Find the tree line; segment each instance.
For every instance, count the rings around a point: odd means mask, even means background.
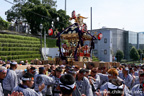
[[[14,1],[13,7],[12,5],[11,9],[7,10],[5,13],[9,22],[15,22],[15,25],[22,22],[26,22],[30,25],[31,33],[32,34],[36,34],[41,31],[39,26],[42,22],[44,30],[46,30],[46,31],[54,26],[55,28],[53,29],[58,29],[58,31],[62,31],[62,28],[65,28],[70,25],[69,18],[69,17],[64,10],[60,9],[61,10],[56,10],[56,1],[52,0],[14,0],[13,3]],[[56,19],[59,18],[59,20]],[[51,23],[54,22],[53,24]]]
[[[144,48],[143,50],[139,49],[138,50],[133,46],[130,50],[129,55],[131,60],[136,61],[144,58],[144,53],[143,55],[144,51]],[[124,58],[124,54],[123,51],[119,50],[117,50],[115,57],[116,57],[118,62],[122,62],[120,61]]]

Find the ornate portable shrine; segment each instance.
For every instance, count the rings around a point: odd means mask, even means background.
[[[70,20],[74,19],[75,21],[76,22],[65,29],[60,33],[57,35],[58,39],[57,41],[57,45],[59,48],[60,53],[60,57],[63,59],[67,58],[68,61],[73,61],[73,60],[77,61],[81,61],[80,62],[85,60],[86,58],[86,61],[90,61],[90,54],[92,49],[94,49],[94,44],[93,40],[96,40],[97,38],[97,36],[95,35],[91,35],[90,32],[87,31],[87,26],[84,22],[83,24],[83,19],[86,19],[86,17],[84,17],[79,14],[78,15],[78,16],[75,15],[75,11],[72,12],[72,18],[71,16]],[[90,46],[86,45],[84,47],[84,41],[87,41],[85,40],[89,40],[91,41],[91,45]],[[68,46],[66,43],[61,46],[60,43],[61,45],[61,40],[68,40]]]

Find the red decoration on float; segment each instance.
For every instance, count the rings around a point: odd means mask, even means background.
[[[51,35],[49,36],[53,35],[53,30],[51,29],[48,30],[48,35]]]
[[[61,46],[63,47],[66,51],[67,47],[66,43]]]
[[[75,11],[73,11],[72,14],[72,18],[75,19],[76,18]]]
[[[83,24],[82,28],[81,26],[81,31],[84,32],[88,31],[87,30],[87,25],[85,24]]]
[[[103,35],[101,34],[103,33],[99,33],[98,36],[98,40],[101,40]]]

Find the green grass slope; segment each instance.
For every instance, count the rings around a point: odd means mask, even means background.
[[[18,35],[4,34],[0,34],[0,57],[1,59],[6,61],[7,60],[16,60],[18,62],[21,60],[26,60],[30,61],[35,59],[36,58],[40,59],[40,39],[35,37],[31,37]]]

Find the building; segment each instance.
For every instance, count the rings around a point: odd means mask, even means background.
[[[93,55],[99,58],[99,60],[107,62],[112,62],[112,34],[111,30],[107,29],[99,29],[97,30],[92,30],[91,34],[93,35],[96,34],[102,33],[103,34],[103,38],[99,41],[100,40],[94,40],[95,45],[95,49],[92,50],[92,55]],[[96,32],[98,33],[95,33]]]
[[[108,62],[112,62],[113,61],[113,57],[114,57],[118,49],[119,50],[120,50],[124,52],[124,59],[129,60],[130,60],[130,55],[129,57],[130,48],[131,50],[132,46],[135,46],[138,50],[138,48],[143,49],[144,49],[144,32],[136,33],[138,32],[127,31],[122,29],[114,28],[104,28],[100,29],[92,30],[91,34],[97,34],[101,33],[103,34],[103,38],[100,41],[96,40],[95,41],[95,49],[93,49],[92,54],[97,57],[102,61]],[[139,47],[138,45],[139,43]]]
[[[137,48],[140,49],[144,49],[144,32],[139,32],[138,35],[138,41]]]
[[[137,35],[139,33],[130,31],[124,31],[124,37],[123,35],[124,39],[124,48],[123,53],[124,51],[124,57],[126,60],[130,60],[130,55],[129,57],[130,51],[130,50],[132,47],[133,45],[136,49],[137,48],[137,44],[138,40]]]

